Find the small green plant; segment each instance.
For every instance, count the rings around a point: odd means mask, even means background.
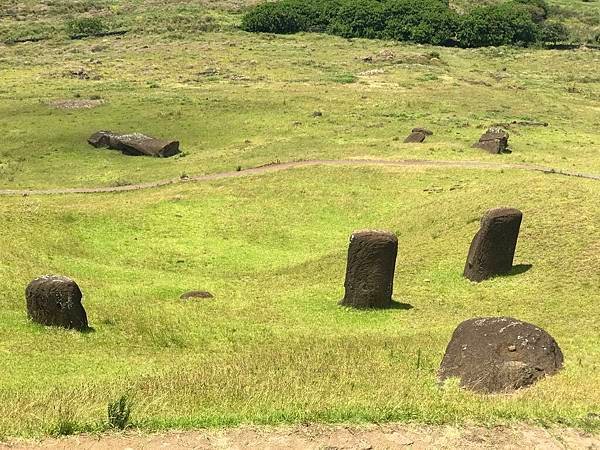
[[[62,436],[66,436],[74,434],[77,430],[78,427],[74,417],[73,411],[60,408],[58,412],[58,418],[51,431],[50,434],[57,437]]]
[[[95,36],[107,31],[107,28],[102,19],[96,17],[88,18],[84,17],[84,18],[73,19],[68,21],[65,26],[67,34],[72,38]]]
[[[132,405],[130,400],[127,395],[122,395],[119,399],[115,401],[108,404],[108,423],[110,427],[121,430],[125,429],[129,424],[131,409]]]
[[[336,73],[331,76],[330,80],[337,83],[344,84],[349,84],[353,83],[357,81],[357,76],[351,73]]]

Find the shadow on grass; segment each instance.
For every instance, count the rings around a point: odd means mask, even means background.
[[[398,310],[408,310],[413,309],[412,305],[407,303],[403,303],[392,299],[389,307],[375,307],[371,308],[367,307],[355,307],[347,305],[344,305],[338,302],[338,306],[340,306],[349,310],[362,311],[375,311]]]
[[[415,308],[410,304],[408,303],[404,303],[394,300],[392,300],[391,305],[388,309],[408,310]]]
[[[514,265],[509,273],[502,276],[507,277],[519,275],[525,273],[531,269],[532,268],[532,264],[517,264],[519,265]]]

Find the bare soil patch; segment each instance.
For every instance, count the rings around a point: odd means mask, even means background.
[[[331,449],[424,449],[428,448],[443,449],[479,449],[483,448],[506,449],[600,449],[600,438],[574,429],[544,429],[539,427],[529,426],[482,428],[484,427],[418,426],[396,424],[352,426],[328,426],[312,424],[290,427],[243,427],[231,429],[203,431],[175,432],[148,435],[135,433],[94,435],[83,435],[37,442],[14,442],[0,445],[0,449],[20,449],[31,448],[62,449],[81,448],[90,449],[162,449],[167,448],[200,449]]]
[[[66,109],[70,110],[83,109],[89,109],[94,108],[100,106],[105,103],[102,99],[68,99],[64,100],[55,100],[50,102],[49,105],[54,108],[59,109]]]

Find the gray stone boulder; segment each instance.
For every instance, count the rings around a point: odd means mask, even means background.
[[[556,374],[563,367],[563,355],[555,339],[542,329],[532,324],[508,317],[486,317],[466,320],[459,325],[454,332],[445,352],[438,374],[440,381],[455,377],[459,378],[461,386],[470,390],[486,393],[495,393],[508,392],[529,386],[546,376]]]

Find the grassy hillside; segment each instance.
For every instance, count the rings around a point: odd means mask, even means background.
[[[0,133],[7,138],[0,152],[0,187],[34,187],[115,185],[246,167],[281,160],[366,156],[408,158],[472,159],[535,163],[586,171],[600,171],[598,138],[600,81],[597,71],[600,57],[599,51],[541,51],[509,48],[468,50],[402,45],[378,41],[340,39],[318,35],[275,36],[228,32],[202,34],[175,40],[167,36],[110,37],[52,44],[34,43],[5,47],[1,61],[0,113],[11,120],[0,121]],[[85,140],[98,129],[141,132],[180,140],[185,157],[168,160],[129,159],[116,152],[92,149]],[[516,121],[548,122],[549,126],[514,126],[510,129],[513,154],[498,157],[470,148],[489,125]],[[413,126],[428,126],[436,134],[423,146],[401,144]],[[105,103],[94,109],[56,109],[54,101],[100,99]],[[322,111],[322,117],[312,117],[313,111]]]
[[[125,394],[133,399],[132,424],[143,429],[312,421],[403,421],[494,424],[515,421],[568,425],[598,431],[600,395],[598,288],[600,284],[600,182],[509,170],[488,170],[313,167],[254,177],[174,186],[125,194],[0,197],[0,224],[4,231],[0,246],[0,437],[106,429],[106,405]],[[0,36],[33,36],[30,30],[40,29],[52,39],[0,46],[0,189],[111,186],[249,167],[276,161],[321,158],[439,159],[534,163],[565,169],[600,173],[600,76],[600,52],[594,50],[556,51],[511,48],[462,50],[310,35],[280,36],[247,34],[236,30],[241,5],[232,2],[79,1],[23,2],[0,0]],[[436,383],[436,371],[453,328],[462,320],[481,315],[509,315],[535,323],[554,335],[565,353],[565,370],[529,389],[510,395],[485,397]],[[358,228],[392,229],[401,241],[393,296],[407,308],[357,313],[340,307],[348,235]],[[521,208],[525,215],[513,274],[476,285],[460,277],[468,247],[484,210],[501,204]],[[68,275],[80,283],[93,332],[84,334],[35,326],[26,319],[23,290],[30,280],[47,272]],[[134,158],[88,146],[85,138],[100,128],[180,139],[184,155],[170,159]],[[509,125],[513,153],[493,156],[470,147],[489,125],[514,121],[548,122],[548,126]],[[124,35],[68,40],[64,26],[76,12],[105,18],[108,30],[131,30]],[[435,134],[422,146],[401,143],[413,126],[429,127]],[[215,300],[184,303],[178,295],[193,288],[213,291]],[[575,7],[598,9],[599,2]]]
[[[246,179],[174,187],[130,194],[2,199],[1,225],[12,233],[2,244],[0,338],[4,366],[0,380],[0,432],[6,435],[102,429],[108,403],[127,393],[134,399],[133,422],[146,429],[253,423],[405,420],[432,423],[503,423],[522,420],[545,424],[562,423],[597,430],[597,406],[600,401],[598,329],[599,233],[598,227],[600,183],[515,172],[440,171],[388,169],[311,168]],[[562,373],[514,395],[485,397],[437,385],[435,373],[453,328],[462,320],[479,315],[510,315],[538,324],[555,336],[567,358]],[[367,227],[390,229],[399,234],[400,247],[393,297],[411,308],[357,313],[340,307],[347,239],[351,230]],[[468,247],[483,210],[496,205],[511,205],[523,209],[525,217],[515,264],[533,266],[530,270],[476,285],[460,277]],[[34,326],[25,319],[23,289],[31,278],[50,271],[71,275],[81,284],[93,333],[83,334]],[[188,289],[207,289],[215,294],[215,300],[184,303],[177,297]]]

